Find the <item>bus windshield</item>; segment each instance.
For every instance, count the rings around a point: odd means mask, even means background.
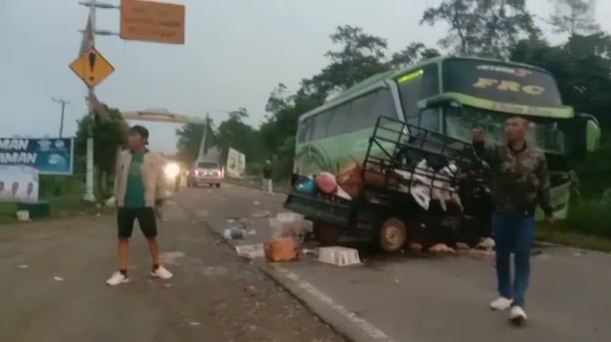
[[[481,109],[473,107],[463,106],[465,107],[449,107],[445,109],[445,124],[446,134],[454,138],[466,141],[471,141],[474,129],[479,127],[486,131],[488,140],[495,143],[504,143],[504,128],[506,120],[513,115],[504,113]],[[559,154],[565,154],[564,134],[559,128],[557,122],[546,120],[534,120],[531,121],[528,140],[543,151]]]

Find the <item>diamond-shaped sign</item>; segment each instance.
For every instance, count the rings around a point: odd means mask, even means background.
[[[114,72],[114,68],[96,49],[92,48],[72,62],[69,67],[74,71],[79,78],[81,78],[88,87],[93,88],[99,84],[111,74]]]

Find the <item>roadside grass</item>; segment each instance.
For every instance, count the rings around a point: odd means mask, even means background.
[[[252,176],[247,176],[243,178],[225,178],[225,182],[233,185],[251,188],[258,189],[262,189],[262,181],[260,177]],[[274,192],[288,194],[290,188],[288,180],[280,181],[274,180],[273,187]]]
[[[594,235],[590,235],[578,232],[566,226],[566,223],[562,222],[552,227],[542,224],[537,227],[536,232],[536,239],[539,241],[544,241],[557,244],[589,250],[593,250],[610,253],[611,251],[611,239],[604,237]]]

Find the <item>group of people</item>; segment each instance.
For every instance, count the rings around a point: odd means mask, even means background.
[[[479,128],[474,132],[473,145],[477,156],[488,164],[492,172],[492,186],[495,209],[492,222],[493,234],[496,244],[496,268],[499,297],[490,303],[490,308],[494,310],[510,310],[509,319],[516,324],[523,324],[527,318],[524,308],[530,273],[530,251],[534,236],[535,220],[535,211],[539,204],[545,213],[545,220],[551,224],[555,221],[550,196],[550,181],[545,156],[540,150],[530,145],[526,139],[529,123],[526,119],[515,117],[506,121],[505,136],[506,144],[500,145],[487,144],[485,132]],[[134,221],[137,219],[144,235],[147,239],[152,261],[151,276],[168,280],[173,274],[160,264],[159,249],[156,239],[157,229],[155,209],[159,205],[161,174],[163,158],[147,149],[149,134],[148,130],[141,126],[133,126],[129,132],[129,149],[121,153],[117,166],[115,184],[115,197],[118,210],[117,216],[119,269],[106,281],[110,285],[117,285],[130,282],[127,270],[128,252],[128,241],[132,234]],[[272,192],[271,163],[267,161],[263,170],[263,187],[265,192]],[[515,273],[512,278],[510,256],[514,253]]]

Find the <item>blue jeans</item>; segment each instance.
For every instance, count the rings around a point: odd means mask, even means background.
[[[493,215],[493,231],[496,248],[496,266],[499,294],[503,297],[513,300],[513,306],[524,306],[526,292],[529,284],[530,264],[530,251],[534,236],[534,232],[535,220],[533,215],[524,212],[512,211],[496,211]],[[514,254],[515,272],[513,283],[511,277],[511,273],[510,256],[512,252]]]

